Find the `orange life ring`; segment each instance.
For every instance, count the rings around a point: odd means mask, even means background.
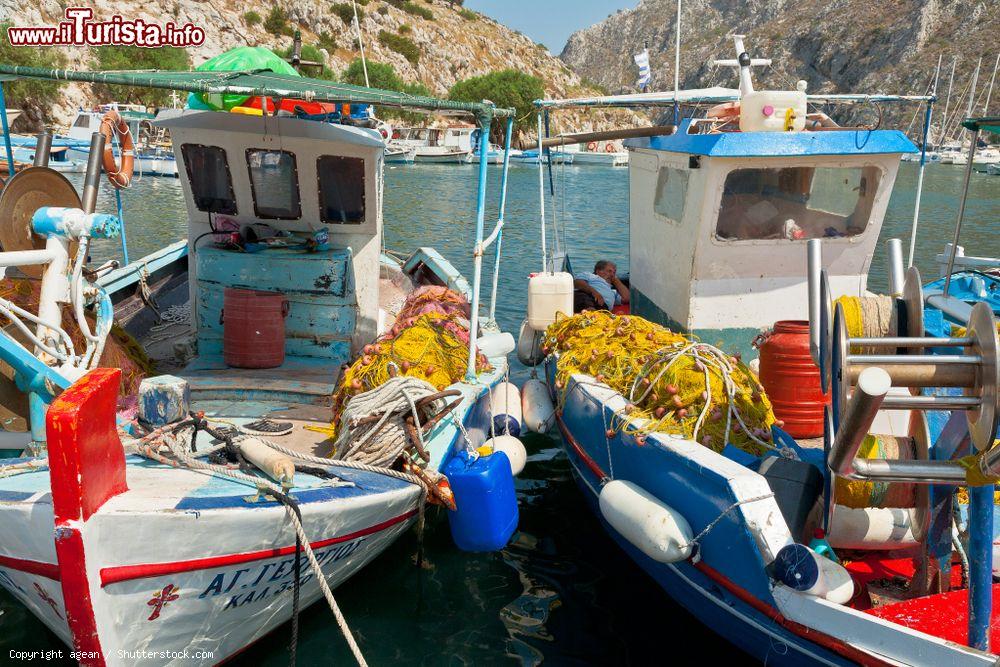
[[[616,149],[614,145],[610,143],[607,143],[605,149],[606,153],[612,153],[616,152]]]
[[[134,142],[127,123],[123,120],[117,111],[112,109],[101,118],[100,132],[105,138],[105,145],[103,155],[103,167],[108,177],[109,182],[117,189],[129,187],[134,167]],[[112,138],[117,135],[121,150],[121,165],[115,163]]]
[[[587,144],[587,150],[593,152],[597,150],[598,146],[597,142],[592,141]]]

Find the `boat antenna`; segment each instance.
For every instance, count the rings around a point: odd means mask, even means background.
[[[957,60],[957,56],[953,56],[953,60],[949,82],[948,90],[945,107],[942,117],[940,129],[938,136],[937,145],[939,146],[944,141],[946,126],[947,126],[949,109]]]
[[[993,88],[997,74],[998,66],[1000,66],[1000,53],[998,53],[991,79],[983,109],[983,115],[987,117]]]
[[[679,85],[680,42],[681,20],[682,0],[677,0],[677,10],[675,32],[675,57],[674,80],[674,125],[679,125],[679,107],[678,103]]]
[[[751,68],[755,66],[770,66],[772,62],[770,59],[751,58],[744,47],[743,40],[745,36],[740,34],[733,34],[734,43],[737,54],[736,60],[726,59],[717,59],[713,61],[715,66],[726,66],[739,68],[739,77],[741,97],[754,92],[751,73]]]
[[[366,62],[363,40],[358,16],[356,0],[352,0],[353,16],[352,24],[355,29],[359,45],[365,82],[366,87],[370,87],[369,79]]]

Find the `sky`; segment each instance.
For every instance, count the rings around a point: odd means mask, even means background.
[[[521,31],[535,41],[544,44],[555,56],[561,52],[568,38],[573,32],[599,22],[620,9],[636,7],[638,0],[465,0],[464,6],[492,17],[509,27]]]

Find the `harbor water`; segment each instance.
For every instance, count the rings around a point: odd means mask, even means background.
[[[748,660],[670,601],[654,583],[608,539],[583,502],[555,439],[532,435],[524,440],[531,458],[517,482],[521,515],[520,529],[509,546],[499,554],[466,554],[453,548],[445,519],[432,510],[421,544],[413,530],[334,593],[371,665],[638,664],[664,661],[682,643],[706,662],[716,659]],[[420,246],[434,246],[471,279],[476,170],[473,166],[413,165],[387,169],[384,212],[386,248],[407,253]],[[589,270],[597,258],[616,261],[620,273],[628,271],[628,170],[597,167],[554,166],[556,197],[549,202],[548,214],[576,268]],[[503,329],[516,333],[525,312],[527,274],[541,269],[537,170],[511,168],[497,318]],[[123,197],[130,256],[135,259],[181,237],[186,227],[179,180],[141,177]],[[926,171],[915,262],[926,281],[939,274],[934,258],[952,237],[963,177],[962,167],[933,164]],[[961,242],[969,255],[1000,255],[1000,177],[973,173]],[[6,663],[10,651],[61,649],[69,664],[67,648],[5,592],[0,589],[0,662]],[[299,636],[299,664],[353,664],[328,608],[319,603],[303,611]],[[899,237],[908,245],[918,165],[903,163],[871,270],[870,290],[882,293],[886,287],[885,239]],[[287,665],[290,628],[288,624],[245,651],[235,665]],[[490,166],[491,219],[487,218],[487,234],[495,219],[500,171]],[[94,261],[120,256],[120,243],[103,241],[94,248]],[[104,188],[98,207],[101,212],[115,211],[114,191]],[[513,361],[514,382],[525,380],[530,372]],[[492,271],[492,249],[483,269],[486,284]],[[82,175],[69,176],[80,189]],[[557,243],[550,227],[548,245]]]

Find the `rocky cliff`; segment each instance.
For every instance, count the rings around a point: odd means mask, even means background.
[[[414,0],[410,2],[368,0],[357,2],[363,17],[360,22],[367,58],[391,64],[406,82],[423,82],[435,95],[444,96],[455,81],[510,67],[541,78],[549,96],[563,96],[593,93],[568,66],[526,36],[448,0]],[[355,33],[341,15],[350,3],[321,0],[245,0],[233,4],[220,0],[100,0],[86,3],[63,0],[0,0],[0,22],[10,22],[16,26],[53,25],[63,18],[65,6],[87,5],[94,8],[95,19],[108,20],[116,14],[128,19],[141,18],[150,22],[183,24],[189,22],[206,30],[205,44],[188,49],[194,66],[229,48],[246,45],[286,48],[291,44],[290,36],[273,34],[265,25],[270,10],[277,4],[287,16],[288,31],[300,29],[304,44],[321,47],[327,68],[338,74],[359,54]],[[68,123],[77,107],[107,100],[94,100],[86,86],[65,86],[65,94],[60,105],[47,111],[47,121],[56,125]],[[379,40],[380,32],[402,37],[416,45],[417,57],[409,59]],[[93,67],[92,55],[87,48],[64,48],[68,67],[82,68]],[[586,130],[610,122],[609,114],[601,114],[572,124]],[[30,114],[15,129],[25,130],[37,114]]]
[[[795,1],[787,0],[683,0],[681,34],[681,87],[737,86],[735,71],[710,65],[712,58],[735,58],[732,41],[725,36],[733,31],[747,35],[746,46],[754,57],[773,58],[772,68],[755,71],[755,80],[771,88],[792,88],[795,80],[806,79],[810,92],[876,92],[910,94],[925,92],[940,55],[944,56],[938,94],[943,99],[946,93],[952,58],[958,56],[953,95],[966,91],[961,107],[964,113],[972,73],[980,56],[983,60],[977,96],[981,113],[1000,41],[1000,3],[995,0],[891,0],[883,3],[866,0]],[[560,57],[585,79],[616,92],[635,89],[636,69],[631,56],[649,44],[655,90],[672,89],[676,11],[676,0],[641,0],[635,9],[618,11],[602,22],[572,35]],[[991,111],[1000,111],[1000,88],[992,96]],[[898,112],[905,126],[913,109]]]

